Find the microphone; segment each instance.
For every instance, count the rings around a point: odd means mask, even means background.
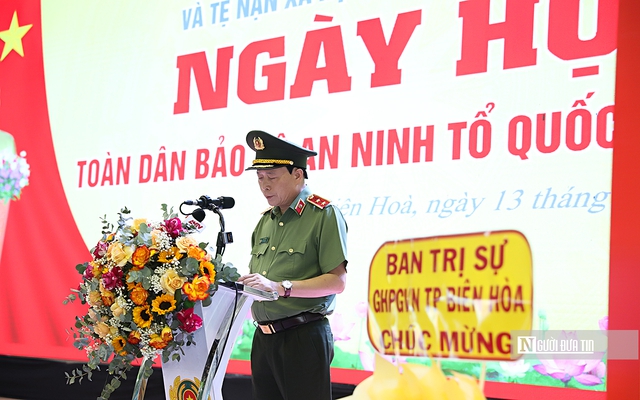
[[[188,200],[184,201],[184,204],[189,205],[195,205],[201,208],[206,209],[213,210],[214,208],[225,209],[233,208],[235,204],[235,200],[231,197],[227,197],[221,196],[215,199],[211,199],[208,195],[202,195],[199,199],[195,200]]]
[[[196,208],[191,214],[192,217],[199,222],[202,222],[205,218],[205,211],[201,208]]]

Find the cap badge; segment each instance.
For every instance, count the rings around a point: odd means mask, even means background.
[[[259,137],[255,136],[257,137],[254,137],[253,142],[255,150],[258,151],[264,150],[265,147],[264,144],[263,140]]]

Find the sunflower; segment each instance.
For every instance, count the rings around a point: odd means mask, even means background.
[[[158,257],[158,261],[162,263],[166,263],[170,262],[174,260],[178,260],[182,258],[183,254],[181,254],[178,248],[175,246],[168,250],[164,250],[160,251]]]
[[[118,336],[112,341],[112,345],[116,353],[117,353],[124,356],[127,352],[123,349],[126,344],[126,339],[122,336]]]
[[[209,261],[201,261],[200,264],[200,274],[208,276],[211,281],[215,280],[216,273],[214,264]]]
[[[159,315],[163,315],[174,310],[176,307],[176,301],[172,295],[168,294],[164,294],[157,297],[152,301],[152,311],[158,313]]]
[[[149,305],[135,307],[133,311],[133,320],[136,325],[141,328],[146,328],[150,327],[153,320],[153,317],[149,310]]]

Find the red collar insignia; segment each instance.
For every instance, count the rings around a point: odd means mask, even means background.
[[[306,203],[301,199],[300,198],[294,209],[298,215],[301,215],[306,205]]]

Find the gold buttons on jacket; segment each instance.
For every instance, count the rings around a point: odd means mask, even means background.
[[[283,222],[279,222],[279,226],[282,226],[280,227],[284,226],[284,223]]]
[[[275,251],[276,247],[274,246],[272,246],[271,249],[273,251]]]
[[[294,250],[291,248],[287,251],[290,253],[293,253]]]

